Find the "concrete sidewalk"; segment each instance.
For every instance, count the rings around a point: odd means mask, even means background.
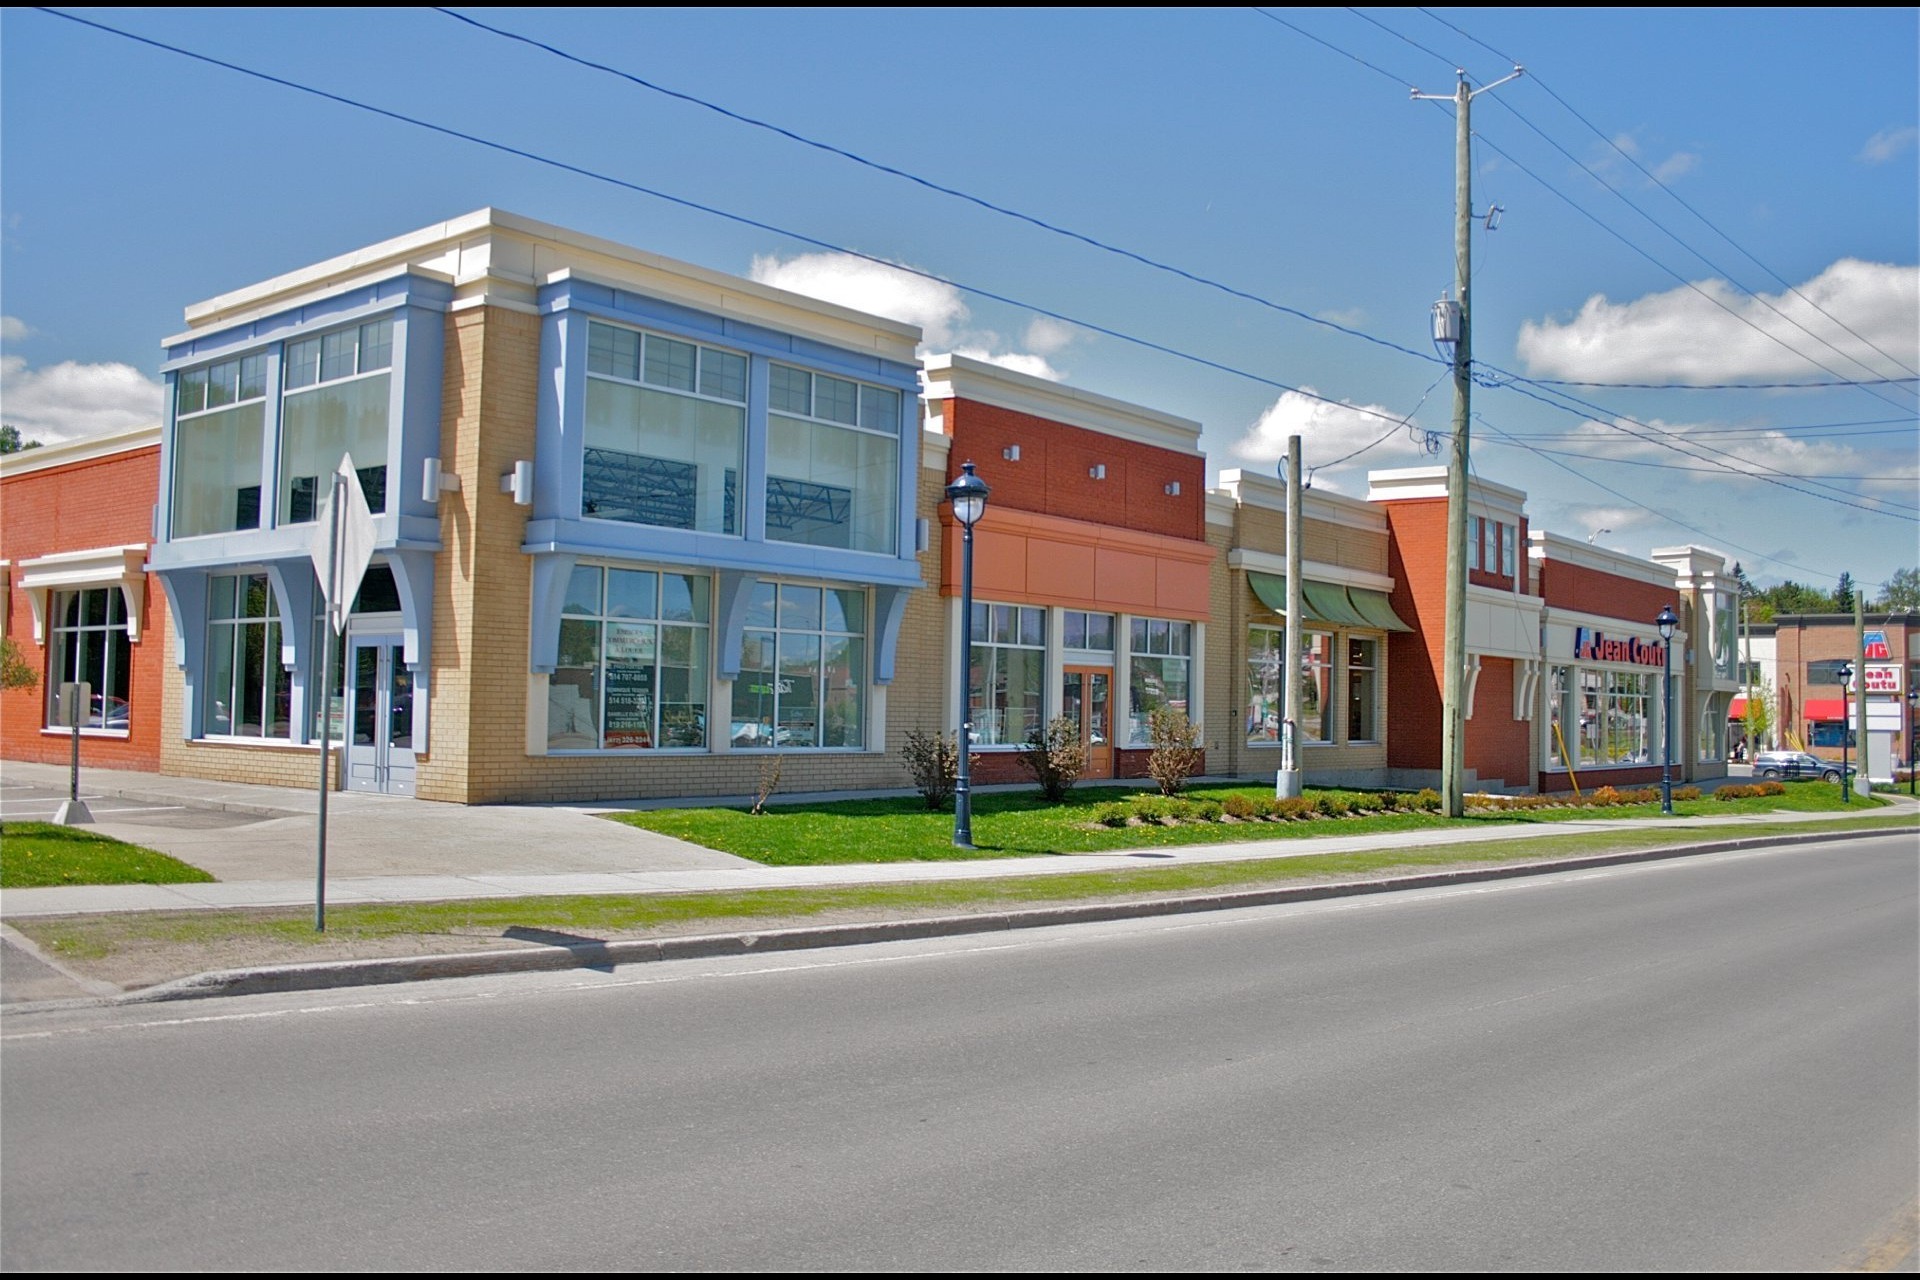
[[[1126,852],[935,862],[903,862],[804,867],[770,867],[592,816],[625,806],[522,805],[464,806],[336,791],[330,798],[328,901],[336,905],[503,897],[648,893],[967,880],[1334,853],[1384,848],[1530,839],[1544,833],[1538,825],[1491,825],[1479,829],[1261,840]],[[313,902],[316,794],[312,791],[84,769],[82,795],[128,802],[113,820],[96,823],[96,830],[170,853],[221,878],[211,884],[64,887],[10,890],[0,897],[0,920],[99,912],[297,906]],[[1552,824],[1553,834],[1679,827],[1711,840],[1738,836],[1742,828],[1784,821],[1816,820],[1833,815],[1779,815],[1575,821]],[[9,818],[36,816],[23,809],[45,793],[65,794],[65,769],[9,761],[0,767],[0,799]],[[235,824],[205,827],[139,816],[141,803],[231,814]]]

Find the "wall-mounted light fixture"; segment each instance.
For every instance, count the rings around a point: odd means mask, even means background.
[[[1021,455],[1021,447],[1017,444],[1013,444],[1003,448],[1003,458],[1008,461],[1013,462],[1019,462]]]
[[[533,501],[533,462],[529,460],[519,460],[514,463],[513,470],[501,476],[501,492],[511,493],[516,504],[524,506],[531,505]]]
[[[461,485],[460,476],[443,473],[439,457],[428,457],[423,461],[422,482],[422,500],[428,503],[436,503],[443,492],[459,491]]]
[[[1095,464],[1089,470],[1089,475],[1091,479],[1098,481],[1106,478],[1106,468],[1105,464]]]

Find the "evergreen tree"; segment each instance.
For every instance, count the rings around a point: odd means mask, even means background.
[[[1852,613],[1854,606],[1854,588],[1850,573],[1843,570],[1840,576],[1833,597],[1835,611],[1843,613]]]

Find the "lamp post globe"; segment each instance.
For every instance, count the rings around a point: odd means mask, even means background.
[[[976,475],[974,462],[964,462],[961,473],[944,489],[955,519],[962,529],[963,545],[959,702],[955,791],[955,822],[953,843],[956,848],[972,849],[970,792],[972,580],[973,572],[973,528],[984,515],[990,488]]]
[[[1662,639],[1663,692],[1662,729],[1663,744],[1662,755],[1661,805],[1663,814],[1672,815],[1671,761],[1672,751],[1671,642],[1679,620],[1670,603],[1662,609],[1655,621]]]

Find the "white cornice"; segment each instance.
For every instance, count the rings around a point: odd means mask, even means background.
[[[1378,470],[1368,472],[1368,501],[1377,502],[1411,499],[1447,498],[1447,468],[1442,466]],[[1468,506],[1473,514],[1508,516],[1517,524],[1524,515],[1527,494],[1522,490],[1473,476],[1468,484]]]
[[[1385,514],[1364,500],[1322,490],[1309,490],[1303,493],[1302,518],[1382,534],[1387,531]],[[1235,502],[1270,510],[1285,511],[1288,485],[1275,476],[1239,469],[1221,470],[1219,488]]]
[[[952,353],[925,357],[922,367],[923,396],[930,402],[958,398],[1035,415],[1068,425],[1183,453],[1200,455],[1198,441],[1202,428],[1200,423]]]
[[[1304,579],[1391,593],[1396,582],[1391,576],[1345,566],[1302,560],[1302,571]],[[1228,552],[1227,563],[1229,567],[1285,577],[1287,556],[1248,549],[1233,549]]]
[[[402,272],[416,272],[454,281],[458,302],[474,306],[473,299],[499,300],[502,305],[528,305],[541,285],[569,273],[788,332],[910,363],[921,336],[918,328],[492,208],[485,208],[218,296],[186,308],[187,338],[271,314]]]
[[[92,461],[122,453],[158,446],[161,442],[161,428],[157,423],[121,431],[79,438],[0,456],[0,479],[66,465]]]
[[[1569,564],[1650,584],[1677,590],[1676,574],[1670,567],[1596,546],[1566,536],[1534,530],[1530,535],[1530,559]]]

